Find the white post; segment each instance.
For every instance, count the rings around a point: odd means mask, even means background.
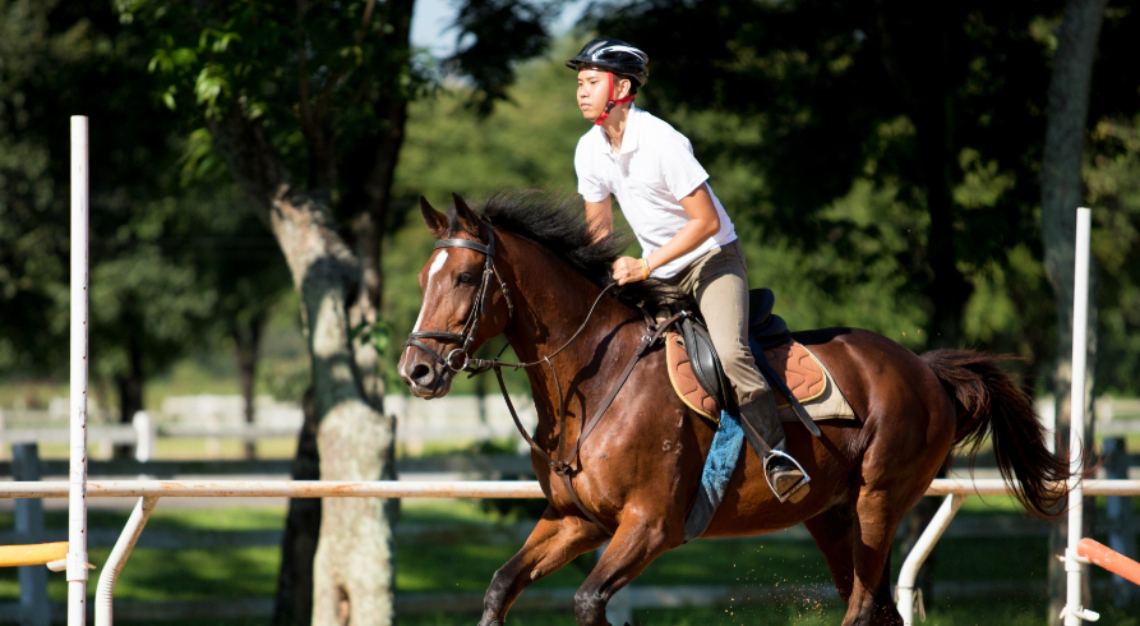
[[[132,426],[136,436],[135,453],[135,460],[141,463],[149,462],[154,457],[155,438],[156,436],[153,421],[147,411],[137,411],[132,418]]]
[[[89,221],[88,186],[88,119],[84,116],[71,116],[71,200],[70,305],[70,450],[69,493],[69,538],[66,573],[68,584],[68,626],[84,626],[86,618],[86,588],[88,577],[86,486],[87,471],[86,436],[88,365],[88,225]]]
[[[1035,406],[1041,422],[1045,430],[1045,444],[1048,451],[1051,455],[1056,455],[1056,403],[1054,397],[1051,396],[1035,401]]]
[[[899,574],[896,596],[897,607],[905,626],[912,626],[916,610],[923,615],[921,589],[915,589],[918,572],[964,502],[965,496],[959,493],[954,493],[945,497],[940,507],[906,557]]]
[[[1092,617],[1081,604],[1081,585],[1082,565],[1077,556],[1077,545],[1082,537],[1083,492],[1080,478],[1083,470],[1082,457],[1084,449],[1084,427],[1085,423],[1088,315],[1090,212],[1088,208],[1080,207],[1077,212],[1075,254],[1071,393],[1070,414],[1070,438],[1068,532],[1068,543],[1064,560],[1066,573],[1066,605],[1064,617],[1064,626],[1079,626],[1083,618]]]

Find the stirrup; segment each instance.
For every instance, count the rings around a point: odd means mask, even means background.
[[[802,500],[809,493],[807,487],[811,480],[808,474],[801,464],[793,457],[784,451],[776,449],[770,449],[769,453],[763,460],[763,471],[765,479],[770,489],[779,502],[789,501],[794,504]],[[801,479],[783,494],[777,490],[769,470],[769,464],[775,456],[788,461],[801,473]]]

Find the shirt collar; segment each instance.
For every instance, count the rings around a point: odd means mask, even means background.
[[[631,103],[629,113],[627,117],[622,139],[622,145],[618,155],[622,155],[630,153],[634,151],[638,148],[639,141],[639,119],[643,112]],[[605,131],[600,125],[594,128],[601,139],[599,149],[606,154],[612,154],[610,143],[605,133]]]

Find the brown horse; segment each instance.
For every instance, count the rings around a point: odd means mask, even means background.
[[[425,301],[398,368],[414,395],[433,399],[447,394],[454,374],[472,367],[471,352],[492,337],[503,333],[526,368],[539,418],[532,442],[533,467],[549,504],[522,548],[495,573],[486,594],[481,626],[501,624],[524,587],[609,540],[609,544],[574,597],[578,624],[606,624],[605,606],[614,593],[637,577],[656,557],[684,542],[684,525],[715,430],[671,393],[662,349],[653,346],[636,356],[650,321],[627,300],[644,297],[649,284],[608,294],[609,266],[622,246],[611,239],[592,243],[578,208],[555,205],[537,196],[491,199],[479,217],[456,195],[456,207],[446,217],[421,200],[424,219],[438,241],[419,277]],[[1043,516],[1057,513],[1063,495],[1052,482],[1067,478],[1066,465],[1048,453],[1030,401],[989,356],[966,351],[938,351],[919,356],[886,338],[868,331],[837,328],[795,333],[829,368],[859,419],[821,423],[822,436],[814,439],[801,424],[786,424],[788,451],[803,463],[813,480],[810,494],[797,504],[778,503],[766,484],[759,459],[748,446],[704,537],[757,535],[804,523],[825,556],[840,597],[848,603],[844,624],[901,624],[890,594],[889,555],[899,521],[921,497],[957,442],[976,443],[990,431],[999,467],[1028,509]]]

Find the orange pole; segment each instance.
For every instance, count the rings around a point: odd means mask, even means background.
[[[1100,543],[1089,538],[1082,538],[1079,542],[1077,548],[1078,555],[1087,559],[1092,563],[1117,575],[1135,584],[1140,585],[1140,563],[1125,556]]]
[[[39,565],[45,565],[50,562],[66,558],[68,548],[68,541],[37,544],[28,544],[0,546],[0,567],[9,567]]]

